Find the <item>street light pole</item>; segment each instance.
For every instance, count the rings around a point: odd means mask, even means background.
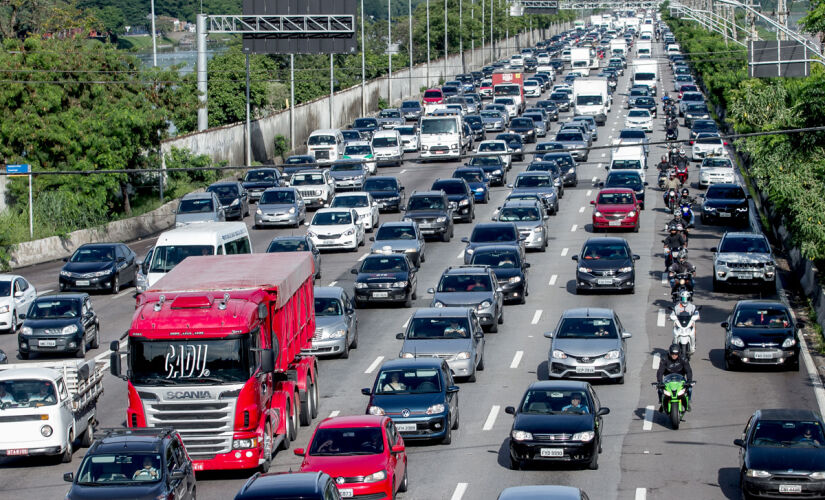
[[[245,144],[245,165],[249,166],[252,164],[251,141],[251,128],[250,105],[250,56],[249,51],[244,50],[245,54],[246,85],[245,92],[246,103]]]
[[[426,82],[425,86],[429,88],[430,86],[430,61],[431,57],[430,48],[430,15],[429,0],[426,0],[426,30],[427,50],[426,73]]]
[[[444,0],[444,22],[445,26],[444,35],[444,80],[446,81],[448,77],[448,63],[447,59],[448,57],[448,9],[447,0]]]
[[[471,32],[471,65],[475,68],[475,58],[474,39],[475,35],[474,26],[474,0],[471,0],[471,24],[473,28]]]
[[[365,117],[366,113],[365,80],[365,30],[364,25],[365,21],[364,0],[361,0],[361,72],[361,115]]]
[[[486,63],[485,48],[485,27],[484,25],[486,17],[485,6],[485,1],[481,0],[482,13],[481,18],[481,39],[482,43],[481,45],[482,67]]]
[[[409,28],[409,90],[407,94],[411,96],[415,94],[413,87],[413,44],[412,27],[412,12],[411,1],[413,0],[408,0]]]
[[[459,40],[459,51],[461,59],[462,69],[462,74],[467,72],[466,71],[465,57],[463,49],[463,19],[462,4],[462,0],[459,0],[459,30],[458,34]]]
[[[155,15],[154,0],[151,0],[150,5],[151,3],[151,25],[152,35],[153,57],[153,67],[157,67],[157,49],[156,38]]]
[[[392,53],[391,22],[391,0],[388,0],[388,38],[387,43],[388,65],[388,74],[387,78],[388,88],[388,98],[387,102],[390,107],[392,104]]]
[[[491,64],[495,61],[495,41],[493,28],[494,18],[494,3],[493,5],[494,0],[490,0],[490,36],[491,46],[490,50],[491,58],[490,60]]]

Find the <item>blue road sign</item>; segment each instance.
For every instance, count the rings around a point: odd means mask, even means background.
[[[7,174],[26,174],[30,173],[30,164],[6,164],[6,170]]]

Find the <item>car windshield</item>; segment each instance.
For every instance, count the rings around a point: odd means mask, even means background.
[[[33,303],[28,312],[27,319],[55,319],[74,318],[80,316],[80,307],[81,305],[79,300],[51,297],[40,298]]]
[[[488,292],[492,291],[492,284],[489,276],[485,274],[473,274],[469,275],[444,275],[441,279],[438,288],[438,292]]]
[[[612,174],[607,177],[605,184],[606,187],[627,187],[635,189],[641,187],[642,183],[640,177],[637,175],[632,175]]]
[[[533,120],[529,118],[519,118],[511,120],[511,128],[533,128],[534,124]]]
[[[482,118],[486,118],[501,119],[499,112],[495,111],[483,111],[479,114]]]
[[[625,260],[629,258],[628,251],[624,245],[620,244],[590,244],[586,246],[582,252],[582,259],[587,260]]]
[[[0,281],[0,297],[6,297],[10,295],[11,295],[11,291],[12,285],[11,281]]]
[[[556,100],[567,101],[568,99],[568,94],[564,92],[554,92],[550,94],[549,99],[552,100]]]
[[[603,100],[601,95],[581,95],[577,97],[576,102],[577,106],[585,106],[602,105]]]
[[[732,168],[732,165],[729,159],[725,158],[705,158],[702,163],[701,167],[727,167]]]
[[[321,297],[315,296],[314,301],[315,316],[339,316],[343,315],[343,308],[340,301],[336,298]]]
[[[650,97],[640,97],[635,100],[635,105],[640,107],[642,106],[646,107],[651,106],[656,106],[656,103],[654,99]]]
[[[480,125],[481,123],[481,117],[479,116],[469,116],[465,117],[465,122],[472,125]]]
[[[822,429],[818,421],[793,421],[771,420],[759,420],[755,425],[750,444],[757,447],[808,448],[821,448],[825,443]]]
[[[341,133],[345,141],[352,141],[359,140],[362,138],[361,137],[360,133],[356,130],[342,130]]]
[[[484,142],[479,145],[478,152],[501,152],[506,151],[506,145],[502,142]]]
[[[109,262],[114,260],[114,248],[110,247],[82,247],[75,252],[70,259],[70,262],[84,263],[89,262]]]
[[[466,194],[466,189],[464,184],[460,182],[437,182],[433,184],[432,190],[438,191],[439,190],[443,190],[446,194],[451,195],[461,195]]]
[[[408,206],[408,210],[442,210],[446,208],[442,197],[438,196],[415,196],[410,198]]]
[[[395,131],[398,131],[399,135],[404,136],[415,136],[416,134],[416,127],[412,126],[403,126],[399,127],[396,127]]]
[[[275,171],[269,170],[254,170],[247,172],[244,178],[244,181],[249,182],[275,182],[277,179],[277,175]]]
[[[420,104],[416,101],[403,101],[401,105],[401,109],[403,109],[408,108],[412,110],[416,110],[420,108]]]
[[[494,101],[495,104],[500,104],[506,106],[513,106],[516,104],[515,103],[514,99],[510,98],[496,98]]]
[[[463,179],[470,183],[470,182],[481,183],[485,181],[483,173],[479,172],[469,171],[458,171],[454,173],[453,177]]]
[[[691,93],[684,93],[681,98],[682,101],[703,101],[704,99],[702,95],[703,94],[690,92]]]
[[[330,172],[353,171],[359,171],[363,169],[363,167],[361,163],[353,161],[343,161],[334,163],[330,168]]]
[[[455,86],[451,86],[445,85],[443,86],[442,87],[442,93],[447,94],[455,94],[458,92],[458,88]]]
[[[357,118],[353,123],[353,128],[377,128],[377,121],[373,118]]]
[[[608,318],[564,318],[555,333],[554,338],[559,339],[595,339],[599,338],[606,339],[618,339],[618,333],[612,319]]]
[[[499,157],[476,157],[469,160],[468,166],[482,167],[493,167],[502,168],[502,162]]]
[[[598,203],[601,204],[629,205],[633,205],[634,203],[633,197],[631,193],[621,193],[613,192],[611,193],[600,193],[598,197]]]
[[[179,214],[206,213],[210,213],[214,212],[213,200],[208,198],[203,198],[199,199],[182,199],[179,204],[177,212]]]
[[[628,116],[631,117],[638,117],[649,118],[650,116],[650,112],[646,110],[638,109],[633,109],[628,112]]]
[[[206,191],[215,193],[220,200],[229,200],[239,197],[239,192],[237,186],[231,185],[220,185],[216,186],[209,186]]]
[[[288,252],[309,251],[309,248],[306,242],[303,238],[299,239],[276,239],[270,242],[270,244],[266,251],[268,253]]]
[[[353,224],[352,216],[349,211],[330,211],[328,212],[318,212],[314,215],[311,225],[342,225]]]
[[[405,257],[398,255],[383,256],[379,255],[371,255],[362,262],[360,269],[360,272],[365,273],[398,273],[408,271],[408,268]]]
[[[294,191],[287,190],[279,191],[265,191],[262,195],[258,205],[277,204],[291,204],[295,203],[295,195]]]
[[[330,206],[333,208],[361,208],[370,206],[369,200],[367,196],[359,195],[356,196],[352,195],[347,196],[336,196]]]
[[[373,147],[394,147],[398,146],[398,139],[395,137],[389,136],[391,137],[377,137],[373,139],[372,143]]]
[[[349,145],[345,147],[344,151],[344,155],[349,156],[372,155],[372,148],[368,145],[364,145]]]
[[[487,243],[492,242],[508,242],[517,240],[517,231],[510,225],[502,224],[499,226],[476,226],[473,231],[469,241],[474,242],[483,242]]]
[[[326,146],[336,145],[336,139],[334,135],[311,135],[307,141],[307,145],[312,146],[319,146],[317,145]]]
[[[14,380],[8,380],[0,383],[0,405],[3,409],[10,408],[27,408],[47,406],[52,406],[57,404],[57,394],[51,381],[44,380],[16,379]]]
[[[770,253],[770,250],[766,240],[760,237],[734,237],[730,236],[724,238],[720,246],[719,252],[724,253],[761,253],[765,254]]]
[[[397,190],[397,183],[395,179],[377,178],[371,178],[366,180],[363,187],[364,191],[389,191],[393,192]]]
[[[587,414],[591,413],[587,400],[580,391],[556,390],[545,390],[531,389],[526,392],[520,409],[520,413],[553,415],[554,414]],[[574,404],[574,398],[578,400]]]
[[[713,121],[698,120],[693,122],[692,130],[713,131],[717,131],[718,129],[716,125]]]
[[[161,456],[154,453],[139,453],[125,452],[114,454],[89,454],[85,457],[78,472],[77,483],[83,486],[134,485],[146,483],[156,483],[162,480],[161,465]]]
[[[312,174],[296,174],[292,176],[291,183],[293,186],[308,185],[319,185],[324,184],[324,178],[323,174],[317,173]]]
[[[697,113],[708,114],[708,110],[705,104],[689,104],[686,109],[687,114],[688,113]]]
[[[733,322],[733,326],[737,327],[760,328],[788,328],[791,324],[791,320],[786,309],[779,307],[764,306],[756,307],[744,306],[737,309],[734,315]]]
[[[556,136],[555,141],[566,141],[585,142],[581,133],[569,132],[559,132]]]
[[[521,267],[520,262],[520,258],[517,250],[477,250],[473,255],[471,262],[474,265],[486,265],[498,269],[517,269]]]
[[[315,162],[313,158],[309,157],[301,156],[292,156],[287,159],[285,163],[290,165],[307,164],[311,164]]]
[[[425,92],[423,97],[426,98],[442,98],[443,96],[441,91],[439,90],[429,90]]]
[[[201,256],[214,255],[216,248],[212,245],[169,245],[155,247],[152,257],[152,262],[149,271],[151,273],[164,273],[168,272],[187,257],[192,256]]]
[[[499,213],[498,220],[504,222],[535,221],[540,220],[540,215],[539,210],[535,207],[503,207]]]
[[[382,118],[401,118],[401,116],[400,111],[399,111],[395,109],[385,109],[381,111],[380,112],[378,116]]]
[[[738,186],[722,186],[716,185],[709,188],[706,194],[706,199],[717,199],[740,200],[745,200],[745,194],[742,188]]]
[[[390,240],[415,240],[416,236],[415,229],[410,226],[381,226],[378,230],[375,237],[375,241]]]
[[[414,318],[411,322],[407,335],[407,339],[463,339],[470,338],[470,330],[468,321],[466,317],[444,318]]]
[[[337,428],[318,428],[314,435],[308,451],[310,456],[338,456],[361,455],[374,455],[384,452],[382,429],[379,425],[375,427]]]
[[[438,393],[442,392],[440,378],[436,369],[422,368],[411,368],[409,369],[392,369],[382,370],[377,377],[375,389],[377,394],[415,394]]]
[[[519,175],[516,179],[514,186],[517,188],[527,188],[546,187],[553,186],[553,178],[548,175]]]
[[[502,84],[494,86],[494,91],[496,96],[512,96],[521,95],[521,87],[517,84]]]
[[[620,132],[619,139],[645,139],[646,137],[645,133],[642,129],[635,130],[625,129]]]

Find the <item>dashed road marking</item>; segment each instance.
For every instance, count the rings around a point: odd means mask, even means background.
[[[571,232],[575,232],[578,228],[578,226],[579,225],[575,224],[571,227]]]
[[[598,163],[597,168],[601,170],[603,167],[603,163]],[[596,179],[597,180],[595,177],[594,179],[594,183]]]
[[[648,405],[645,410],[643,429],[645,431],[649,431],[652,429],[653,421],[654,405]]]
[[[661,283],[663,286],[668,284],[668,275],[667,273],[663,271],[661,275]]]
[[[457,483],[456,487],[451,497],[451,500],[461,500],[468,487],[468,483],[462,483]]]
[[[487,417],[483,426],[482,430],[487,431],[492,429],[498,414],[500,410],[500,405],[493,405]]]
[[[540,310],[536,310],[532,319],[531,324],[535,325],[536,323],[537,325],[541,317],[543,310],[539,309]]]
[[[402,329],[405,330],[406,330],[407,326],[408,326],[411,319],[411,316],[408,316],[407,320],[405,322],[402,326]]]
[[[590,197],[592,194],[592,190],[587,190],[586,195],[586,197]]]
[[[637,488],[635,494],[635,500],[646,500],[646,488]]]
[[[563,248],[560,255],[563,257],[567,256],[568,252],[569,252],[569,248]]]
[[[606,153],[602,153],[601,156],[602,158],[606,157]]]
[[[658,352],[653,355],[652,368],[654,370],[658,370],[661,361],[661,357],[659,353]]]
[[[119,298],[130,293],[134,293],[134,290],[130,289],[125,289],[119,293],[114,295],[110,297],[110,299],[114,300]]]
[[[583,213],[585,211],[585,207],[584,206],[580,207],[579,212],[579,213]]]
[[[463,248],[459,254],[458,254],[456,258],[459,259],[463,259],[465,252],[465,251]]]
[[[366,259],[369,254],[370,253],[365,253],[357,260],[360,262]]]
[[[592,178],[592,182],[595,183],[598,179],[599,178],[595,176]]]
[[[37,296],[39,297],[40,296],[48,293],[53,291],[53,289],[48,289],[41,291],[37,292]]]
[[[328,287],[332,287],[336,286],[338,282],[336,281],[338,280],[335,280],[331,282],[328,285]]]
[[[664,327],[665,325],[665,318],[666,318],[665,314],[665,310],[660,308],[658,311],[657,324],[658,327]]]
[[[338,410],[333,410],[335,411],[331,411],[328,418],[332,418],[337,417],[340,413],[340,411]]]
[[[511,369],[514,369],[518,367],[523,356],[523,351],[519,350],[515,354],[510,366]]]
[[[407,171],[407,169],[403,169],[398,173],[403,174]]]
[[[556,283],[558,276],[555,274],[553,274],[550,278],[549,282],[549,286],[554,286]]]
[[[384,359],[384,356],[378,356],[369,366],[365,371],[364,374],[369,374],[373,372],[374,370],[378,368],[378,367]]]

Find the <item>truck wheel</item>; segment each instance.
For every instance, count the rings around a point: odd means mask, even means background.
[[[61,463],[70,463],[73,458],[73,444],[74,436],[71,430],[68,435],[66,446],[65,450],[61,456]]]
[[[319,411],[319,391],[317,383],[317,379],[311,386],[311,391],[309,395],[310,401],[310,410],[311,418],[313,419],[317,418]]]
[[[283,438],[281,444],[281,449],[283,450],[287,450],[289,449],[291,444],[291,440],[289,438],[289,432],[286,432],[283,436]],[[287,430],[289,426],[289,423],[287,423]]]
[[[269,471],[271,464],[271,458],[273,453],[272,446],[271,428],[268,422],[265,427],[264,444],[264,461],[259,467],[260,473],[266,473]]]
[[[290,441],[294,441],[297,436],[298,417],[299,407],[297,406],[293,408],[293,404],[289,404],[287,409],[290,414],[288,415],[287,430],[287,434],[290,440]],[[292,401],[295,402],[295,397]]]
[[[311,385],[305,394],[305,400],[300,400],[300,409],[299,420],[301,426],[309,426],[311,423],[311,413],[310,404],[309,400],[311,396]]]
[[[88,426],[86,430],[83,434],[81,438],[81,446],[87,448],[91,446],[94,439],[95,423],[93,418],[88,424]]]

